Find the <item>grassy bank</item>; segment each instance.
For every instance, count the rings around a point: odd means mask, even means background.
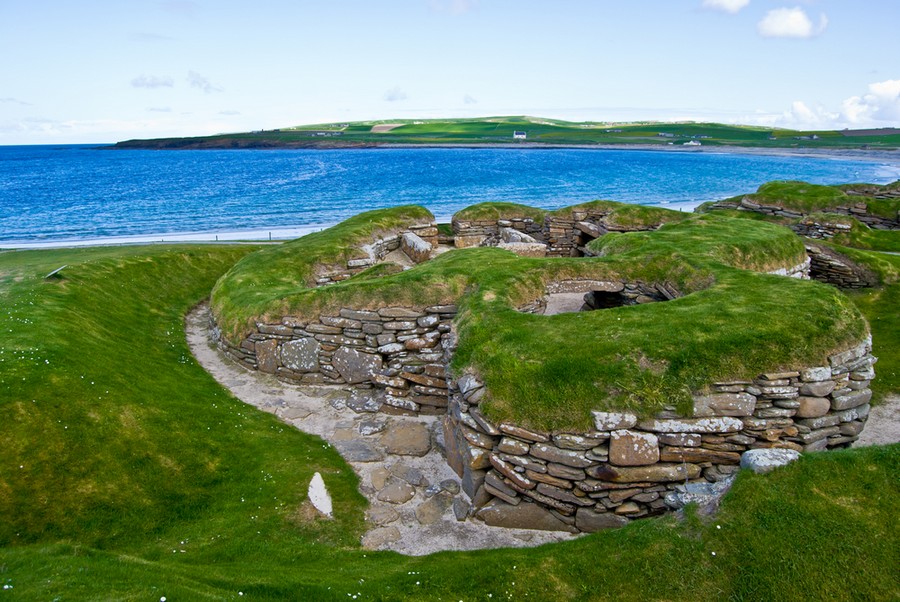
[[[11,600],[149,600],[212,599],[255,600],[379,600],[618,599],[719,600],[723,599],[890,600],[900,595],[896,566],[899,543],[894,501],[899,493],[900,446],[815,454],[769,476],[742,474],[715,522],[649,520],[568,543],[532,549],[437,554],[419,559],[358,549],[364,503],[349,467],[318,438],[297,433],[268,415],[235,401],[192,360],[183,337],[183,313],[207,293],[217,277],[250,249],[243,247],[137,247],[0,254],[2,351],[0,366],[0,505],[0,584],[11,587],[0,592]],[[311,472],[322,472],[335,500],[336,521],[316,520],[304,497]],[[68,263],[59,280],[43,280],[43,274]]]

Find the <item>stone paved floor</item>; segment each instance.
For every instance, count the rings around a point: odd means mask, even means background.
[[[364,396],[352,394],[350,389],[332,386],[302,387],[282,383],[273,377],[243,368],[220,353],[210,340],[208,329],[209,308],[204,305],[191,312],[186,319],[187,341],[198,362],[221,384],[240,400],[277,416],[287,423],[305,432],[320,436],[337,450],[360,477],[360,490],[370,502],[366,515],[370,529],[361,539],[364,546],[374,549],[388,549],[411,555],[429,554],[437,551],[530,546],[573,538],[567,533],[490,527],[475,519],[465,517],[469,500],[459,489],[459,481],[440,453],[440,430],[438,417],[428,416],[415,417],[393,416],[366,411]]]

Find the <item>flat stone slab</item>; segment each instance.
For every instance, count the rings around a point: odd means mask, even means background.
[[[794,450],[773,448],[774,449],[760,449],[748,450],[742,454],[740,464],[741,468],[747,468],[756,473],[761,474],[769,472],[780,466],[784,466],[800,458],[800,453]]]
[[[377,494],[376,498],[381,501],[393,504],[404,504],[415,496],[415,488],[406,482],[399,479],[393,479]]]
[[[557,518],[549,511],[534,503],[525,502],[514,506],[495,498],[478,511],[475,516],[491,526],[508,528],[574,532],[574,528]]]
[[[351,439],[349,440],[335,442],[335,446],[339,452],[347,461],[367,463],[368,462],[378,462],[384,459],[384,454],[373,446],[367,441],[359,439]]]
[[[380,355],[364,353],[352,348],[342,346],[333,354],[332,363],[346,383],[353,384],[368,381],[374,373],[382,369],[383,363]]]
[[[387,453],[393,455],[424,456],[431,448],[431,437],[429,429],[424,424],[416,422],[394,422],[388,426],[385,433],[381,438],[381,442]]]

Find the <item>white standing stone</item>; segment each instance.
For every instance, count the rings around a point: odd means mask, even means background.
[[[313,476],[309,485],[308,492],[308,496],[312,504],[320,513],[329,518],[333,518],[333,511],[332,500],[320,473],[316,472]]]

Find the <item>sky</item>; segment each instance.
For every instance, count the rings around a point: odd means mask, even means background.
[[[526,115],[582,121],[693,120],[793,128],[832,129],[900,126],[900,0],[457,0],[0,0],[0,145],[113,142],[133,138],[202,135],[356,120]]]

